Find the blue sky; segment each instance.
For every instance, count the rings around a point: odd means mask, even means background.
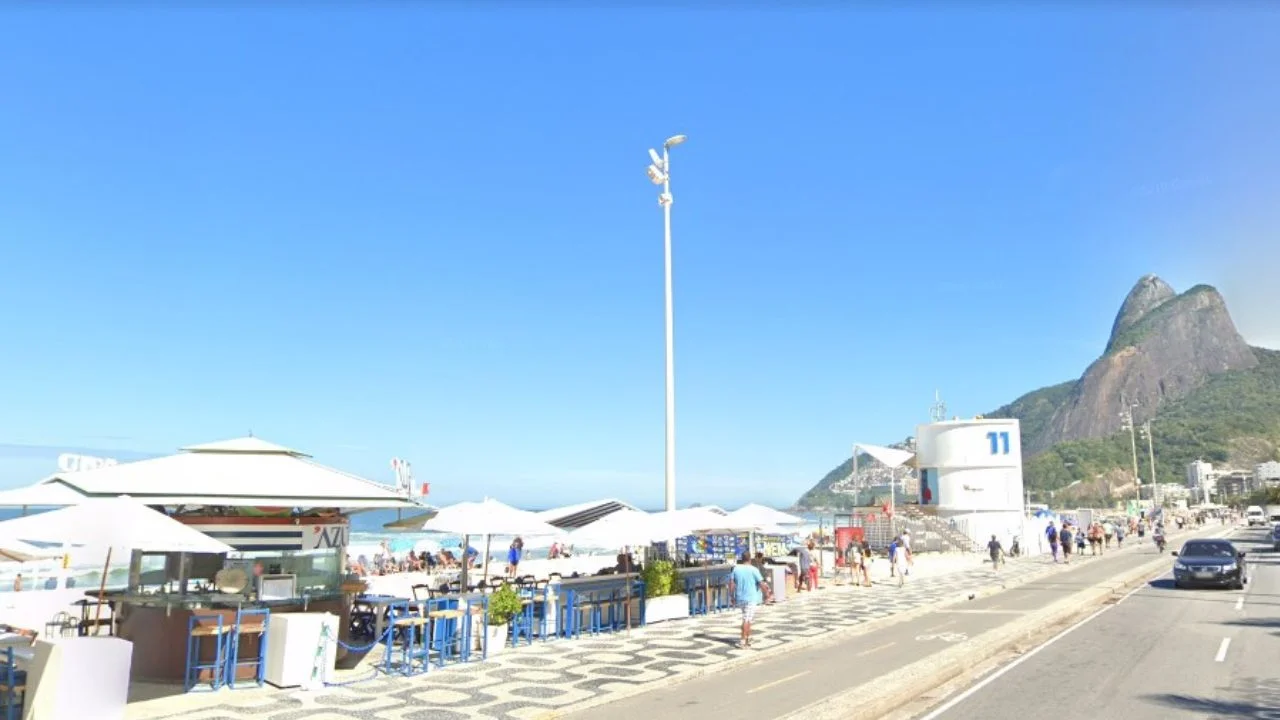
[[[0,485],[28,484],[51,470],[60,448],[83,448],[128,458],[248,433],[304,449],[340,468],[389,481],[391,456],[408,457],[439,503],[488,495],[530,506],[617,495],[647,505],[661,504],[663,447],[662,222],[644,151],[677,131],[691,137],[673,156],[680,502],[790,502],[847,455],[852,441],[889,442],[913,433],[939,388],[954,414],[983,413],[1037,386],[1076,377],[1100,351],[1120,300],[1140,274],[1156,271],[1180,289],[1201,281],[1220,285],[1247,339],[1280,347],[1275,284],[1280,160],[1279,16],[1249,4],[1213,14],[1157,8],[1104,13],[1100,4],[914,11],[744,9],[590,11],[580,4],[521,11],[502,5],[381,5],[361,11],[285,3],[277,8],[146,12],[122,3],[51,12],[28,6],[3,10],[4,107],[0,135]]]

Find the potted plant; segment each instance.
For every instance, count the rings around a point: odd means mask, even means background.
[[[499,653],[505,648],[511,620],[518,613],[522,611],[523,607],[520,596],[511,585],[505,583],[490,595],[488,601],[488,614],[486,631],[487,654],[492,655]]]
[[[656,560],[646,564],[642,573],[645,589],[644,620],[645,624],[669,620],[689,617],[689,600],[685,593],[684,582],[674,563],[668,560]]]

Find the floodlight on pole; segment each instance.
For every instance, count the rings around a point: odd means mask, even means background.
[[[674,338],[672,266],[671,209],[673,202],[670,186],[670,149],[686,141],[686,135],[675,135],[664,141],[661,156],[654,148],[648,151],[652,163],[647,170],[648,176],[654,184],[663,186],[658,200],[664,214],[665,321],[665,371],[666,385],[665,402],[666,410],[665,433],[665,509],[671,511],[676,509],[675,494],[675,409],[674,366]]]

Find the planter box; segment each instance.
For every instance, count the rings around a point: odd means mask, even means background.
[[[509,623],[502,625],[485,625],[485,634],[487,638],[487,657],[493,657],[503,652],[508,645],[508,636],[510,629]]]
[[[645,613],[644,620],[646,624],[671,620],[689,618],[689,599],[687,595],[681,594],[649,598],[645,599]]]

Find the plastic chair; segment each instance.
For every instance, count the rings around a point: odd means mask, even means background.
[[[226,670],[228,686],[234,689],[239,668],[243,666],[254,666],[256,686],[263,686],[265,674],[265,661],[267,649],[267,634],[270,618],[270,609],[243,609],[237,610],[235,625],[228,630]],[[258,637],[258,646],[256,655],[249,660],[241,660],[239,653],[241,638],[247,635]]]
[[[199,683],[202,671],[209,671],[211,689],[219,689],[226,680],[226,668],[227,634],[230,628],[224,624],[224,617],[220,614],[207,614],[193,613],[188,622],[188,632],[184,678],[184,689],[189,692]],[[211,662],[201,659],[201,652],[206,638],[214,638],[214,657]]]

